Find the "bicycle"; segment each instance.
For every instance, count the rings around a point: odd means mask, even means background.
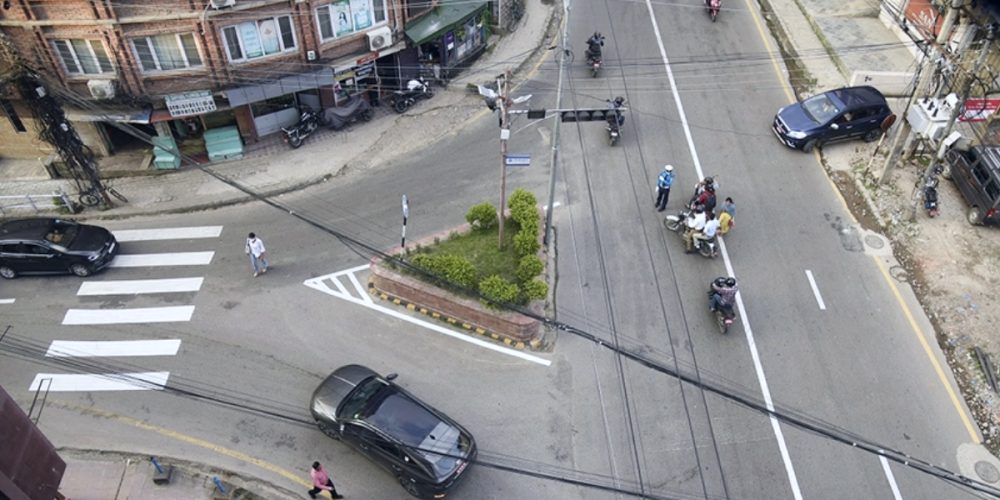
[[[79,200],[84,206],[92,207],[101,204],[104,198],[101,194],[100,189],[96,186],[94,186],[89,189],[79,193]],[[109,185],[104,185],[104,191],[123,203],[128,203],[128,199],[126,197]]]

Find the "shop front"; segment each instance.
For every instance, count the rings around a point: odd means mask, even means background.
[[[323,69],[318,71],[288,76],[260,85],[241,87],[225,91],[228,101],[235,111],[240,133],[246,140],[255,141],[260,137],[279,132],[282,127],[292,126],[299,121],[299,107],[307,107],[319,111],[322,107],[322,91],[331,89],[335,81],[333,72],[329,69]]]
[[[488,27],[490,23],[489,2],[485,1],[451,0],[442,0],[434,10],[406,26],[406,35],[416,49],[416,54],[422,69],[428,70],[437,78],[449,78],[469,64],[485,49],[488,36]]]

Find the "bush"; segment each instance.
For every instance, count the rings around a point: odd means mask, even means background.
[[[517,223],[519,227],[523,228],[533,223],[537,229],[539,216],[537,208],[533,205],[519,204],[521,205],[516,205],[511,208],[511,218]]]
[[[513,211],[516,206],[521,205],[527,205],[533,207],[537,206],[537,201],[533,193],[522,188],[518,188],[511,194],[507,201],[507,207]]]
[[[465,217],[467,221],[473,228],[482,229],[490,229],[498,223],[497,210],[493,205],[487,202],[483,202],[470,208]]]
[[[467,258],[450,254],[435,255],[427,254],[417,254],[410,260],[413,265],[425,270],[446,281],[450,284],[465,288],[474,288],[476,280],[476,271],[472,263]]]
[[[542,272],[544,267],[543,263],[536,255],[524,255],[519,261],[515,275],[519,283],[527,283]]]
[[[513,240],[514,251],[520,256],[533,256],[538,252],[540,245],[538,241],[537,227],[534,231],[529,231],[523,230],[514,235]]]
[[[547,297],[548,287],[546,283],[540,280],[534,279],[521,284],[521,289],[522,299],[526,302],[533,300],[542,300]]]
[[[481,281],[479,285],[480,293],[485,297],[493,301],[500,303],[513,303],[518,300],[520,293],[519,287],[515,284],[508,281],[497,275],[493,275]],[[497,305],[483,300],[483,304],[494,309],[499,307]]]

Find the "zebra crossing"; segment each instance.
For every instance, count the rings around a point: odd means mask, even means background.
[[[114,269],[157,268],[176,269],[182,277],[161,278],[89,280],[82,283],[75,295],[81,297],[158,295],[199,292],[204,282],[204,277],[190,276],[192,267],[210,265],[215,252],[202,250],[176,252],[137,254],[122,253],[117,255],[102,278],[114,273]],[[150,372],[77,374],[67,373],[37,373],[29,387],[29,391],[69,392],[163,390],[169,379],[169,371],[151,371]],[[164,339],[160,340],[111,340],[103,341],[53,340],[45,354],[47,358],[90,358],[113,357],[117,358],[175,356],[180,351],[181,339]],[[68,308],[62,321],[64,326],[88,326],[182,322],[190,321],[195,311],[195,305],[171,305],[173,306],[105,309]],[[152,229],[133,229],[112,231],[119,242],[158,242],[171,247],[177,241],[215,239],[221,236],[223,226],[195,226]],[[126,243],[122,251],[129,251]]]

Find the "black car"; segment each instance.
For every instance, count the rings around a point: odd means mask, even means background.
[[[971,224],[1000,225],[1000,145],[978,145],[966,149],[954,148],[947,151],[944,158],[945,166],[944,175],[953,181],[969,205],[966,217]]]
[[[391,374],[383,378],[369,368],[359,365],[348,365],[337,369],[318,386],[313,395],[310,410],[321,431],[334,439],[343,440],[394,475],[403,488],[412,495],[421,498],[443,498],[454,485],[477,454],[476,443],[469,432],[448,417],[432,408],[392,382],[396,375]]]
[[[882,134],[893,123],[895,118],[881,92],[870,86],[861,86],[836,89],[812,96],[803,101],[791,104],[780,109],[773,122],[772,129],[782,143],[789,147],[809,153],[817,146],[830,142],[858,138],[870,142],[878,140]]]
[[[89,275],[108,266],[120,248],[114,236],[106,229],[96,226],[81,224],[67,220],[48,218],[36,218],[9,221],[0,224],[0,276],[10,280],[21,274],[60,274],[71,273],[81,277]]]

